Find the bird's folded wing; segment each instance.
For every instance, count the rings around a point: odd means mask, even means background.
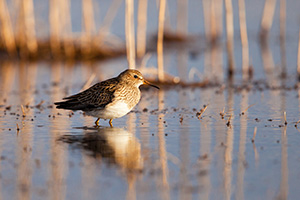
[[[68,105],[75,108],[76,109],[87,110],[95,108],[102,108],[104,107],[112,101],[114,97],[114,92],[117,85],[116,82],[118,81],[114,79],[109,79],[109,80],[102,82],[98,83],[94,85],[88,89],[77,94],[67,97],[63,99],[68,101],[60,102],[57,103],[62,103],[66,106],[64,107],[69,107]]]

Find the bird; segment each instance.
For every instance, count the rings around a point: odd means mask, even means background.
[[[127,69],[119,74],[118,76],[101,82],[97,83],[89,88],[79,93],[63,98],[64,101],[55,102],[56,108],[61,109],[74,110],[72,111],[80,110],[84,111],[86,115],[92,116],[97,118],[95,125],[99,128],[99,119],[109,119],[109,125],[113,127],[112,121],[113,119],[122,117],[131,111],[139,102],[141,97],[141,93],[139,87],[142,85],[148,85],[153,87],[159,89],[159,87],[152,84],[143,78],[143,75],[137,70],[131,69]]]

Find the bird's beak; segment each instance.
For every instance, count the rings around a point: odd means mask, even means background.
[[[160,89],[158,86],[154,85],[149,82],[145,80],[143,80],[143,84],[148,85],[154,87],[158,89]]]

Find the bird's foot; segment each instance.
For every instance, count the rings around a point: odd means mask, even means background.
[[[98,118],[95,122],[95,126],[98,127],[100,127],[99,122],[100,118]]]
[[[112,120],[111,118],[109,121],[110,127],[113,127]]]

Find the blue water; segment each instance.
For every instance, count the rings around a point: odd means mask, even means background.
[[[155,90],[151,88],[142,91],[142,99],[134,111],[122,118],[113,120],[114,128],[109,127],[108,121],[99,121],[102,127],[98,128],[93,127],[95,119],[84,115],[80,112],[71,113],[67,111],[54,109],[53,102],[79,90],[92,72],[89,67],[75,66],[71,69],[63,64],[53,67],[29,64],[22,68],[17,66],[8,68],[2,67],[2,71],[15,79],[6,79],[2,76],[0,119],[0,151],[1,157],[0,166],[1,198],[26,198],[93,199],[101,197],[101,199],[122,199],[126,197],[130,199],[184,199],[188,198],[229,199],[261,199],[286,198],[295,199],[299,194],[298,187],[300,174],[298,167],[300,160],[298,155],[300,138],[299,130],[294,126],[298,119],[300,108],[298,90],[255,90],[236,92],[232,89],[226,89],[218,94],[219,87],[203,89],[199,88],[179,88]],[[196,115],[204,105],[208,106],[199,120]],[[257,132],[254,143],[250,142],[256,126]],[[287,126],[284,125],[283,112],[287,113]],[[70,79],[64,79],[70,71],[74,72]],[[22,117],[21,105],[24,105],[25,118]],[[27,73],[23,76],[19,76],[20,69]],[[224,108],[224,120],[220,115]],[[43,100],[39,108],[35,107]],[[226,125],[230,117],[230,126]],[[16,130],[16,123],[21,130]]]
[[[128,67],[125,56],[97,62],[66,63],[62,62],[42,62],[0,61],[0,199],[207,199],[297,199],[299,195],[300,163],[299,149],[300,131],[295,125],[299,119],[300,105],[299,89],[293,88],[297,84],[296,77],[297,49],[299,22],[298,10],[300,1],[287,1],[286,31],[287,79],[283,80],[277,78],[282,71],[279,38],[279,2],[276,8],[274,20],[269,39],[269,49],[275,66],[271,74],[265,74],[262,52],[257,39],[264,1],[246,1],[250,57],[250,62],[254,70],[253,80],[263,82],[259,87],[252,84],[249,91],[237,89],[242,85],[241,67],[242,63],[238,21],[237,2],[234,2],[235,50],[236,73],[233,88],[228,87],[226,80],[227,61],[225,47],[225,30],[218,49],[209,49],[205,41],[202,2],[190,1],[188,7],[188,33],[195,39],[188,43],[165,45],[164,58],[164,68],[169,77],[177,77],[186,82],[194,82],[207,80],[220,83],[216,86],[206,88],[173,86],[163,87],[158,91],[152,88],[142,89],[142,99],[132,112],[122,118],[113,120],[114,128],[109,127],[108,121],[100,121],[101,128],[93,128],[95,119],[81,113],[55,109],[53,103],[60,100],[64,97],[78,92],[93,75],[92,84],[115,76]],[[47,38],[49,33],[48,18],[48,1],[34,1],[38,37]],[[156,33],[158,12],[155,2],[149,2],[147,31],[148,48],[155,49],[151,39]],[[82,31],[81,1],[71,1],[72,30],[75,35]],[[112,24],[110,32],[124,40],[124,1]],[[94,1],[96,30],[100,28],[111,2]],[[157,60],[155,51],[149,51],[151,55],[142,72],[146,78],[155,79]],[[166,22],[174,31],[176,27],[177,5],[169,1],[169,11]],[[272,86],[286,85],[287,89],[266,89],[263,83],[268,83]],[[197,113],[207,104],[207,108],[198,120]],[[255,128],[257,133],[253,143],[252,139]],[[285,126],[284,111],[288,122]]]

